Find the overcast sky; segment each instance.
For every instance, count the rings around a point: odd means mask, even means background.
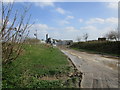
[[[31,8],[28,13],[32,15],[30,24],[31,23],[35,21],[35,24],[31,27],[29,36],[32,37],[34,37],[35,30],[39,31],[38,32],[38,38],[41,39],[45,39],[45,34],[47,34],[48,33],[50,37],[57,39],[64,39],[71,40],[71,39],[75,41],[77,37],[82,37],[84,33],[88,33],[89,35],[89,40],[94,40],[100,37],[104,36],[105,33],[117,27],[118,19],[117,20],[118,14],[118,8],[117,3],[101,2],[45,2],[39,3],[41,2],[26,3],[20,2],[16,2],[14,8],[17,9],[17,8],[19,9],[19,13],[22,12],[20,8],[23,6],[30,5],[30,4],[32,5]]]

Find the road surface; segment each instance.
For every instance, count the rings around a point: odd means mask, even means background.
[[[61,51],[69,57],[78,70],[82,72],[83,74],[81,84],[81,88],[118,88],[118,59],[107,57],[100,55],[96,54],[92,54],[84,52],[80,52],[75,50],[69,49],[61,49]]]

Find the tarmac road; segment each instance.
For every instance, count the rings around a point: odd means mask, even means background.
[[[61,49],[62,52],[69,57],[78,70],[82,72],[83,74],[81,84],[81,88],[118,88],[118,59],[114,58],[101,55],[97,54],[92,54],[84,52],[80,52],[75,50],[69,49]]]

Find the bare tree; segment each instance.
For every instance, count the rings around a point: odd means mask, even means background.
[[[86,42],[89,36],[88,33],[86,33],[83,35],[83,38]]]
[[[14,3],[8,3],[7,5],[2,2],[2,26],[1,24],[2,28],[1,26],[0,37],[1,37],[0,40],[2,43],[2,60],[3,64],[6,64],[12,62],[12,61],[17,59],[17,58],[20,54],[21,53],[23,44],[25,39],[28,36],[29,32],[29,28],[32,26],[29,23],[31,15],[27,16],[28,17],[26,21],[25,18],[26,20],[26,15],[29,9],[29,8],[24,7],[23,11],[20,16],[20,13],[18,16],[18,10],[14,11],[13,10]]]
[[[119,35],[118,31],[116,29],[115,31],[111,31],[106,34],[105,37],[109,40],[113,40],[118,41],[120,36]]]

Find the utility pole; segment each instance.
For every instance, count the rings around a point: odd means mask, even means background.
[[[34,31],[36,31],[34,35],[36,38],[37,40],[37,30]]]
[[[36,45],[37,43],[37,30],[34,31],[36,31],[34,35],[36,38]]]
[[[36,41],[37,39],[37,29],[36,31]]]

